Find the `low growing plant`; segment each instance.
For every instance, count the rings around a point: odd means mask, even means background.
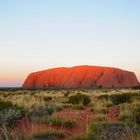
[[[110,97],[113,104],[116,105],[124,103],[130,103],[131,101],[131,97],[133,96],[129,93],[123,93],[121,94],[115,94],[110,96],[112,97]]]
[[[79,93],[75,95],[69,97],[69,103],[76,104],[88,105],[91,101],[89,96],[88,95],[84,95],[84,94]]]
[[[62,118],[57,117],[53,117],[48,120],[48,121],[50,125],[54,126],[58,126],[68,128],[72,128],[76,126],[76,121],[72,120],[70,120]]]
[[[24,107],[20,107],[16,105],[13,105],[11,102],[7,101],[0,101],[0,124],[8,125],[15,122],[17,120],[23,117],[25,113],[24,109],[22,108]]]

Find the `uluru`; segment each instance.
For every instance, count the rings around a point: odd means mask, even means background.
[[[110,67],[93,66],[83,65],[84,66],[66,67],[54,68],[46,70],[30,73],[23,85],[23,88],[26,89],[49,88],[93,88],[106,87],[104,88],[118,87],[122,88],[123,87],[133,87],[139,85],[139,83],[137,79],[135,74],[132,72],[116,68]]]

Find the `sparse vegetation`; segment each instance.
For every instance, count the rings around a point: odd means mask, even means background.
[[[63,118],[55,117],[51,117],[48,122],[50,125],[63,127],[70,128],[72,128],[76,126],[76,121],[72,120],[65,119]]]
[[[137,131],[137,129],[129,127],[130,126],[125,126],[124,124],[120,123],[93,123],[90,127],[87,133],[84,137],[80,136],[73,138],[69,139],[72,140],[113,140],[111,139],[116,140],[127,140],[125,139],[130,140],[139,140],[139,133],[135,132]]]
[[[69,97],[69,103],[76,104],[88,105],[91,101],[89,96],[88,95],[84,95],[84,94],[79,93],[75,95]]]
[[[82,90],[52,90],[54,89],[46,90],[14,90],[9,90],[0,90],[0,139],[13,140],[26,140],[30,139],[35,140],[49,139],[76,140],[112,140],[139,140],[140,138],[139,134],[140,130],[140,89],[110,89]]]
[[[57,110],[56,106],[52,105],[46,105],[45,107],[41,107],[37,109],[30,113],[30,116],[44,116],[53,115],[51,114]]]

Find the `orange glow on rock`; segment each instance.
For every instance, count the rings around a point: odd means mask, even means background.
[[[23,85],[23,88],[27,89],[30,88],[47,88],[51,87],[68,88],[85,88],[104,87],[130,87],[138,85],[139,83],[134,73],[132,72],[127,71],[115,68],[108,67],[90,66],[75,66],[77,67],[65,68],[65,67],[50,69],[33,73],[30,74],[25,81]]]

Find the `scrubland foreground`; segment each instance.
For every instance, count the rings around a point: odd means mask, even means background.
[[[28,90],[12,90],[1,90],[0,93],[0,140],[140,140],[140,89],[106,89],[88,90],[84,89],[78,90]]]

